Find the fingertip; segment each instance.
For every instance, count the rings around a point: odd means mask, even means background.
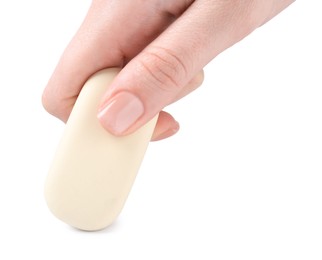
[[[174,126],[173,126],[165,131],[156,136],[153,136],[151,140],[152,141],[159,141],[165,139],[174,135],[179,131],[180,127],[178,123]]]
[[[180,127],[179,123],[168,113],[163,111],[159,112],[159,116],[151,141],[158,141],[169,137],[174,135],[175,134],[179,131]]]

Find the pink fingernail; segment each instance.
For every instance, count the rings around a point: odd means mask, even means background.
[[[103,127],[115,134],[121,134],[127,130],[131,126],[142,116],[144,112],[144,108],[143,104],[139,98],[132,94],[128,92],[121,92],[116,95],[109,101],[105,105],[98,113],[98,117]]]

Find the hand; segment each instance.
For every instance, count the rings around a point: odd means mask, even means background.
[[[110,67],[123,67],[104,96],[98,114],[99,119],[104,128],[116,135],[125,135],[134,131],[160,112],[156,128],[152,140],[159,140],[172,135],[180,129],[178,124],[171,115],[161,110],[166,106],[176,101],[194,90],[202,83],[203,77],[202,68],[210,61],[220,53],[243,38],[287,7],[294,0],[175,0],[123,0],[93,0],[88,13],[83,23],[63,54],[43,94],[43,104],[47,111],[62,120],[67,121],[72,108],[83,85],[90,76],[99,70]]]

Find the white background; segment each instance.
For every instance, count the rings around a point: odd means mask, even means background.
[[[0,2],[0,155],[0,259],[142,259],[284,259],[322,259],[322,78],[321,1],[298,1],[286,11],[245,39],[219,56],[205,68],[206,77],[203,87],[168,109],[181,122],[181,130],[176,136],[165,141],[151,144],[124,210],[115,224],[103,231],[92,233],[78,231],[57,220],[48,210],[43,197],[43,183],[64,125],[44,111],[40,101],[42,91],[61,53],[84,17],[90,1],[63,1],[18,0]]]

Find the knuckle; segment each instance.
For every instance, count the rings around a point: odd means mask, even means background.
[[[157,87],[165,91],[178,91],[182,86],[186,77],[187,73],[187,69],[185,63],[173,52],[165,48],[159,47],[154,47],[149,50],[145,51],[144,52],[140,61],[143,68],[147,73],[148,81]]]
[[[243,26],[236,26],[235,30],[236,34],[238,31],[241,38],[249,34],[261,25],[266,18],[268,10],[272,9],[272,1],[267,1],[249,0],[246,4],[242,2],[235,0],[235,8],[234,17],[239,21],[239,25]]]
[[[48,91],[45,89],[42,95],[41,100],[42,101],[42,105],[47,112],[51,114],[52,114],[52,106],[49,104],[51,104],[49,94],[48,96]]]
[[[68,116],[68,110],[70,113],[69,109],[64,108],[63,103],[62,101],[54,98],[52,94],[49,90],[45,89],[42,95],[41,99],[42,105],[47,112],[52,115],[60,119],[65,122],[67,120]]]
[[[216,1],[216,4],[211,6],[211,0],[208,0],[209,9],[213,10],[217,14],[217,18],[220,18],[220,21],[217,25],[213,26],[213,30],[217,30],[224,25],[227,29],[230,28],[230,35],[235,41],[239,41],[258,27],[258,21],[263,17],[264,11],[267,7],[270,1],[249,0],[247,1],[235,0],[231,0],[227,1],[223,0]]]
[[[195,78],[195,83],[197,86],[201,86],[204,80],[204,72],[203,70],[199,72]]]

